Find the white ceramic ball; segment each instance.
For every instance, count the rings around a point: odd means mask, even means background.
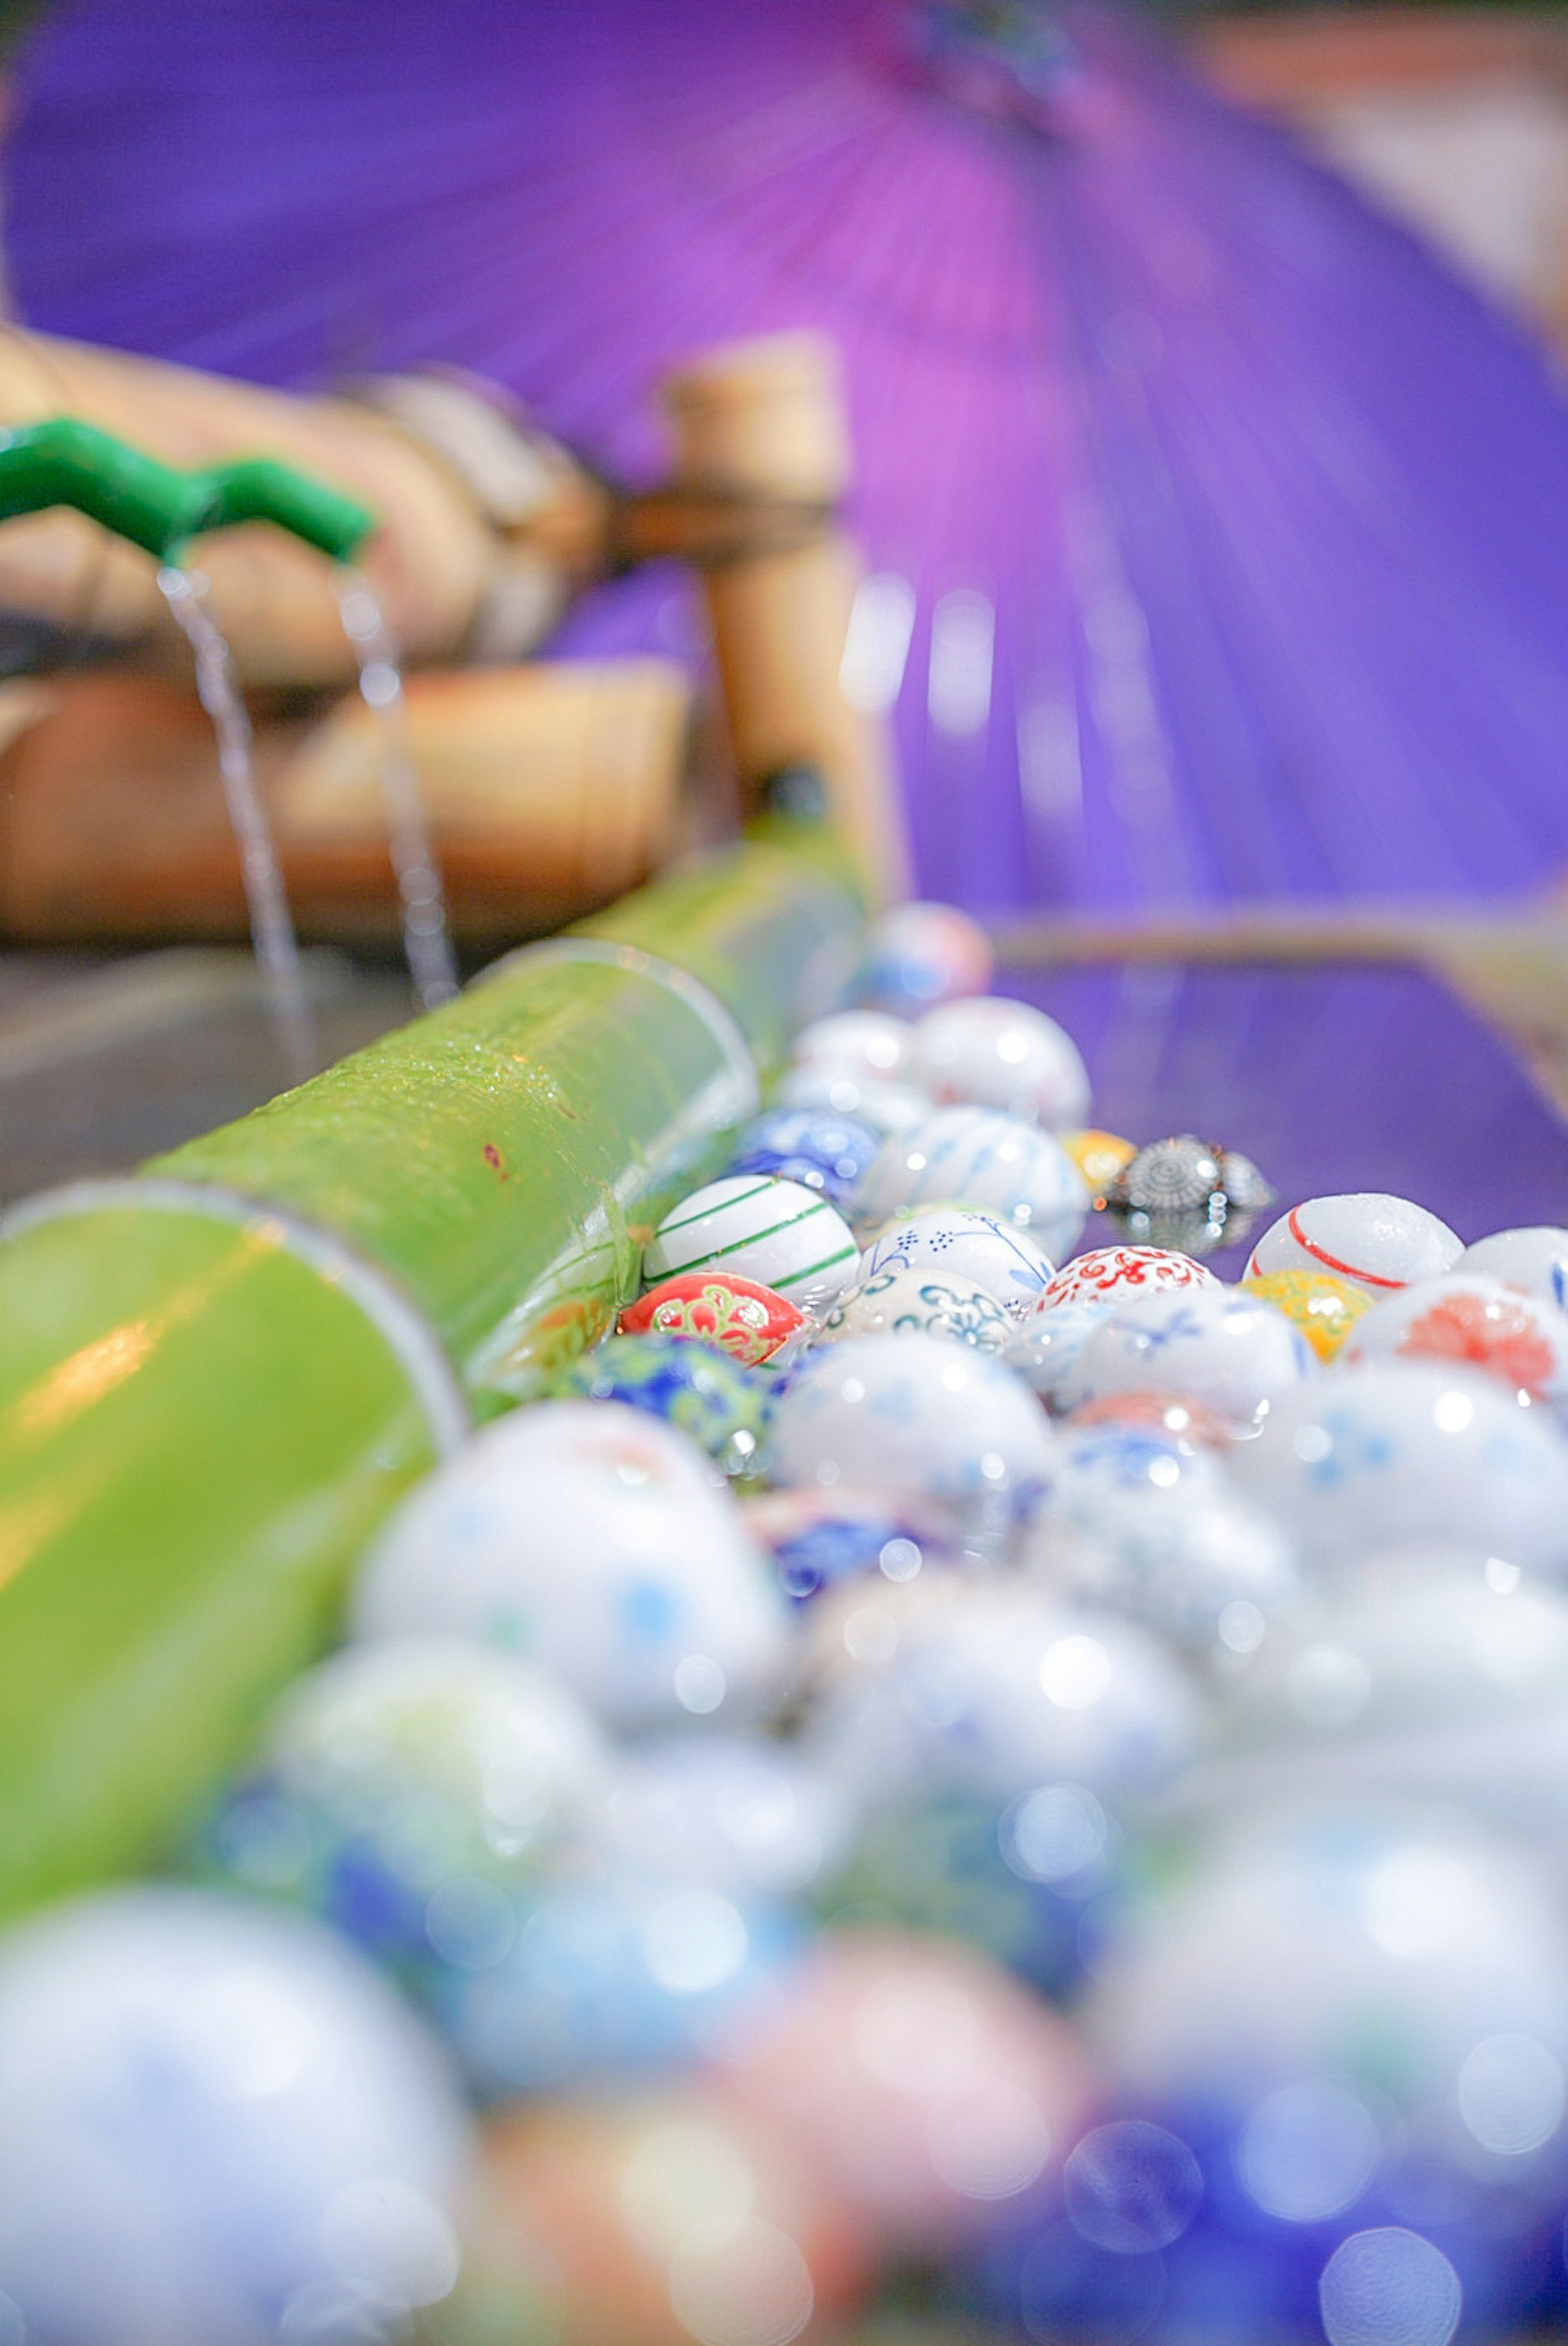
[[[809,1064],[789,1069],[775,1088],[772,1099],[780,1107],[829,1109],[838,1114],[850,1115],[884,1135],[908,1130],[930,1115],[932,1105],[926,1094],[911,1085],[871,1079],[824,1066]]]
[[[1035,1586],[999,1577],[975,1582],[954,1575],[925,1575],[908,1586],[834,1591],[811,1626],[820,1655],[819,1694],[806,1723],[807,1745],[845,1780],[860,1785],[869,1805],[901,1802],[923,1791],[954,1788],[1003,1802],[1043,1784],[1071,1782],[1105,1797],[1150,1791],[1169,1780],[1188,1759],[1197,1730],[1197,1705],[1189,1678],[1163,1643],[1139,1627],[1105,1612],[1067,1606]],[[825,1653],[836,1632],[841,1654]]]
[[[942,1337],[912,1331],[893,1343],[877,1336],[849,1339],[809,1355],[776,1406],[766,1456],[771,1480],[785,1485],[872,1484],[898,1493],[1015,1511],[1049,1475],[1053,1444],[1048,1423],[1030,1391],[995,1361]]]
[[[1465,1249],[1456,1267],[1461,1270],[1482,1274],[1520,1288],[1561,1310],[1568,1311],[1568,1229],[1551,1226],[1537,1226],[1494,1232]]]
[[[909,1072],[912,1079],[942,1105],[972,1104],[993,1107],[1055,1131],[1079,1130],[1088,1123],[1091,1095],[1087,1072],[1074,1042],[1055,1021],[1027,1005],[990,996],[943,1004],[918,1022]]]
[[[967,1345],[983,1353],[1000,1354],[1014,1325],[999,1302],[983,1290],[927,1270],[892,1267],[867,1276],[838,1300],[822,1322],[821,1341],[837,1342],[856,1337],[901,1336],[921,1331]]]
[[[727,1895],[797,1897],[806,1892],[842,1854],[859,1810],[854,1788],[830,1776],[792,1744],[757,1735],[674,1735],[624,1749],[596,1810],[591,1844],[621,1876],[672,1882]]]
[[[359,1807],[372,1828],[400,1806],[408,1815],[436,1801],[449,1806],[511,1864],[581,1822],[596,1795],[606,1762],[599,1730],[579,1699],[560,1681],[532,1663],[463,1638],[423,1636],[350,1645],[294,1681],[277,1708],[262,1750],[266,1770],[286,1793],[307,1800],[321,1797],[348,1810]]]
[[[914,1045],[914,1030],[908,1021],[877,1010],[860,1009],[834,1013],[813,1022],[797,1033],[789,1054],[793,1066],[826,1069],[867,1081],[897,1081],[907,1074]]]
[[[686,1197],[660,1223],[644,1255],[646,1283],[715,1265],[769,1287],[805,1311],[821,1311],[855,1280],[860,1251],[847,1223],[823,1194],[789,1180],[745,1173],[723,1178]]]
[[[12,1931],[0,1944],[0,2289],[18,2310],[27,2338],[68,2339],[79,2346],[256,2346],[287,2335],[372,2335],[451,2292],[460,2263],[453,2206],[471,2155],[468,2126],[442,2054],[390,1988],[333,1934],[305,1918],[187,1888],[140,1886],[76,1900]]]
[[[995,957],[987,933],[972,917],[953,906],[928,900],[894,905],[879,915],[871,924],[860,989],[863,996],[883,1008],[900,1012],[920,1012],[945,1000],[982,994],[992,979]]]
[[[1555,1305],[1486,1274],[1461,1270],[1414,1284],[1375,1303],[1354,1325],[1339,1358],[1345,1364],[1393,1358],[1431,1359],[1472,1366],[1522,1400],[1545,1402],[1559,1410],[1568,1402],[1568,1317]]]
[[[439,1634],[473,1638],[540,1662],[605,1718],[624,1724],[651,1723],[745,1701],[770,1681],[789,1640],[787,1606],[733,1500],[713,1485],[695,1448],[671,1427],[619,1403],[543,1402],[489,1426],[414,1492],[377,1537],[361,1568],[351,1605],[353,1633],[361,1639]]]
[[[1463,1250],[1459,1237],[1435,1215],[1412,1201],[1382,1193],[1352,1193],[1311,1198],[1274,1221],[1254,1247],[1246,1275],[1251,1277],[1294,1270],[1315,1270],[1348,1279],[1376,1296],[1414,1282],[1436,1278],[1453,1268]]]
[[[1018,1320],[1032,1310],[1054,1275],[1054,1264],[1035,1237],[995,1214],[937,1205],[891,1220],[871,1236],[863,1251],[860,1277],[862,1281],[891,1270],[927,1271],[980,1288]]]
[[[1229,1425],[1246,1431],[1260,1423],[1281,1396],[1318,1372],[1318,1363],[1303,1336],[1285,1316],[1263,1300],[1221,1286],[1162,1290],[1122,1305],[1105,1317],[1077,1353],[1061,1397],[1071,1406],[1124,1391],[1156,1390],[1199,1402]]]
[[[1379,1813],[1365,1802],[1268,1815],[1224,1838],[1147,1910],[1139,1930],[1104,1966],[1082,2009],[1086,2034],[1125,2087],[1250,2112],[1272,2091],[1326,2076],[1356,2095],[1373,2123],[1409,2115],[1449,2131],[1464,2108],[1464,2069],[1478,2047],[1500,2037],[1526,2038],[1559,2074],[1568,2055],[1568,1941],[1557,1896],[1530,1861],[1456,1831],[1445,1821]]]
[[[1300,1581],[1289,1541],[1268,1514],[1225,1488],[1222,1477],[1217,1488],[1102,1491],[1092,1501],[1045,1513],[1032,1525],[1023,1558],[1025,1567],[1062,1596],[1144,1622],[1202,1658],[1228,1666],[1262,1647],[1276,1621],[1293,1613],[1300,1599]]]
[[[875,1230],[893,1217],[926,1204],[962,1205],[1026,1231],[1052,1260],[1060,1260],[1075,1242],[1090,1208],[1087,1188],[1074,1161],[1053,1137],[1037,1127],[993,1109],[968,1107],[935,1110],[924,1122],[886,1140],[854,1193],[854,1213],[860,1228]]]
[[[1239,1485],[1272,1512],[1298,1541],[1308,1564],[1347,1565],[1399,1547],[1441,1545],[1480,1563],[1494,1556],[1522,1570],[1568,1571],[1568,1445],[1544,1412],[1521,1410],[1505,1390],[1470,1369],[1397,1361],[1335,1370],[1278,1397],[1261,1433],[1236,1452],[1231,1469]]]
[[[1105,1317],[1104,1306],[1076,1303],[1036,1308],[1016,1325],[1003,1355],[1004,1361],[1054,1412],[1064,1408],[1077,1354]]]

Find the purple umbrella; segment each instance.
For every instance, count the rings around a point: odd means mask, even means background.
[[[923,883],[985,910],[1060,903],[1106,909],[1264,896],[1493,894],[1542,884],[1568,857],[1568,414],[1525,338],[1275,130],[1224,107],[1135,23],[1090,8],[883,6],[868,1],[471,0],[351,9],[337,0],[148,0],[136,11],[80,0],[54,12],[23,58],[9,190],[13,266],[25,315],[36,325],[298,387],[440,359],[492,374],[606,468],[646,480],[660,461],[647,392],[663,364],[704,342],[799,324],[826,328],[844,346],[861,466],[853,517],[874,571],[846,654],[850,689],[892,707]],[[635,582],[572,623],[565,648],[669,644],[681,628],[668,578]]]

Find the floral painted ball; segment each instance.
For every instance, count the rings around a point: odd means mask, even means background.
[[[769,1387],[720,1349],[669,1333],[616,1335],[574,1362],[560,1380],[556,1390],[561,1396],[621,1402],[668,1423],[696,1443],[728,1474],[746,1474],[753,1470],[766,1433]]]
[[[862,1259],[860,1282],[891,1270],[925,1271],[987,1292],[1013,1319],[1021,1319],[1033,1308],[1053,1276],[1053,1261],[1034,1237],[1007,1219],[972,1209],[935,1205],[892,1219],[869,1239]]]
[[[1221,1282],[1203,1265],[1178,1250],[1140,1246],[1109,1246],[1080,1255],[1056,1272],[1040,1296],[1040,1308],[1048,1309],[1065,1303],[1103,1303],[1114,1307],[1155,1290],[1190,1288],[1217,1289]]]
[[[776,1358],[789,1347],[808,1323],[798,1307],[771,1289],[733,1272],[715,1269],[667,1278],[623,1311],[618,1324],[621,1334],[678,1336],[717,1346],[744,1366],[753,1367]]]
[[[1555,1306],[1486,1275],[1453,1273],[1436,1280],[1416,1284],[1373,1304],[1351,1331],[1344,1351],[1346,1363],[1397,1357],[1466,1363],[1492,1377],[1522,1402],[1546,1402],[1560,1410],[1568,1397],[1568,1317]]]
[[[1299,1331],[1265,1301],[1217,1284],[1209,1288],[1160,1289],[1106,1313],[1077,1354],[1066,1388],[1071,1402],[1091,1401],[1122,1389],[1161,1390],[1203,1403],[1234,1428],[1246,1431],[1260,1423],[1279,1396],[1318,1370],[1318,1362]]]
[[[822,1341],[832,1342],[853,1337],[924,1332],[966,1344],[983,1353],[1001,1353],[1013,1332],[1013,1323],[1003,1307],[983,1290],[924,1270],[893,1268],[868,1276],[839,1300],[822,1323]]]

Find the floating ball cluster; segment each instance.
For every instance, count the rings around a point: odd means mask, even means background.
[[[1560,2332],[1568,2312],[1568,1229],[1499,1232],[1470,1248],[1416,1202],[1373,1195],[1298,1200],[1262,1229],[1238,1285],[1199,1259],[1271,1201],[1247,1158],[1185,1135],[1135,1144],[1094,1130],[1083,1060],[1042,1014],[983,994],[989,964],[963,915],[917,905],[881,925],[860,1002],[804,1032],[775,1106],[738,1137],[734,1161],[647,1233],[642,1292],[548,1397],[487,1426],[405,1501],[359,1565],[340,1649],[294,1684],[194,1841],[187,1882],[79,1900],[0,1941],[0,2341],[227,2346],[284,2339],[548,2340],[573,2346],[788,2346],[795,2339],[896,2338],[912,2308],[967,2339],[1413,2346]]]

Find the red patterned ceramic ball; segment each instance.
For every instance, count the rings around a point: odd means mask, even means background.
[[[1220,1284],[1214,1273],[1188,1255],[1176,1250],[1145,1246],[1120,1245],[1098,1249],[1081,1255],[1062,1267],[1042,1291],[1035,1310],[1044,1311],[1064,1303],[1101,1303],[1116,1307],[1158,1289],[1212,1288]]]
[[[707,1270],[674,1275],[658,1282],[622,1312],[618,1325],[622,1334],[660,1333],[699,1340],[717,1345],[745,1365],[758,1365],[776,1356],[804,1326],[804,1315],[795,1304],[766,1285],[732,1272]]]

